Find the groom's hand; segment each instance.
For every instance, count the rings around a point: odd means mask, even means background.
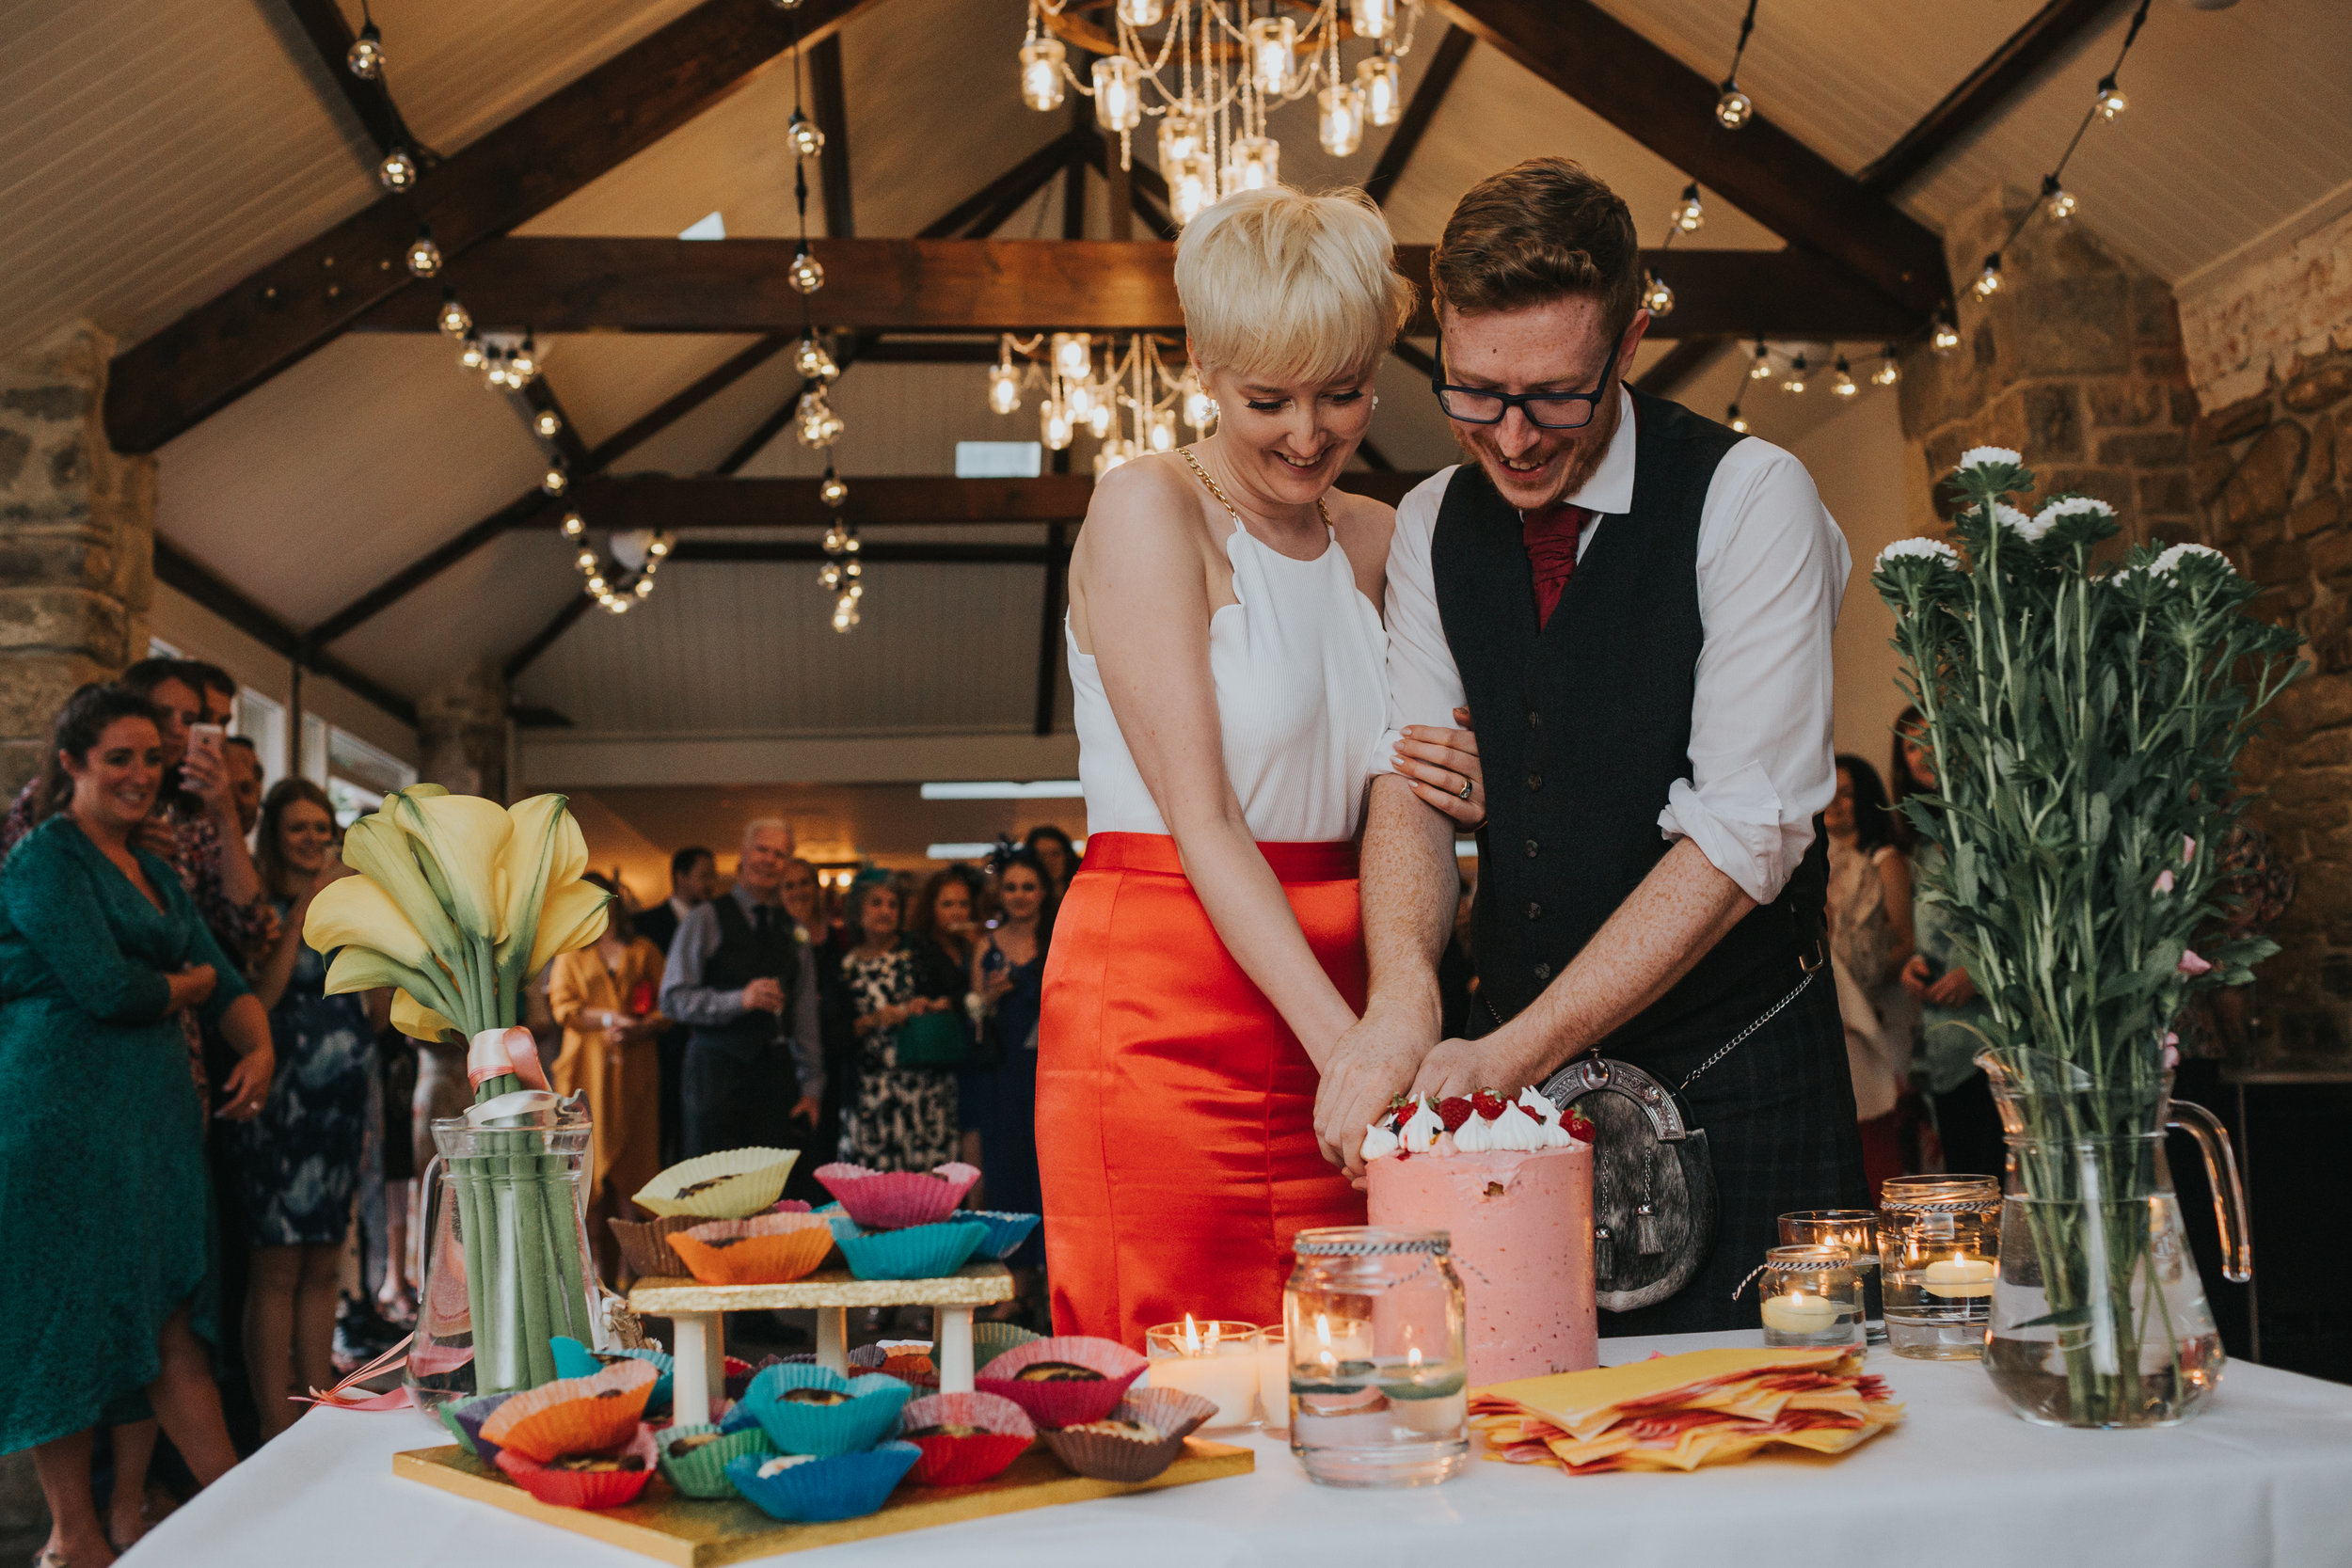
[[[1315,1109],[1315,1131],[1323,1156],[1354,1178],[1361,1175],[1360,1147],[1368,1126],[1394,1096],[1409,1085],[1438,1031],[1399,1010],[1370,1011],[1337,1042],[1322,1071]]]
[[[1477,1040],[1452,1038],[1440,1041],[1423,1055],[1410,1092],[1438,1099],[1454,1096],[1467,1097],[1482,1090],[1493,1090],[1509,1100],[1524,1086],[1540,1085],[1548,1065],[1518,1047],[1516,1035],[1506,1028]]]

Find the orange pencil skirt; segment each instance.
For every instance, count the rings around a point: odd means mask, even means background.
[[[1146,1327],[1193,1315],[1278,1324],[1293,1235],[1304,1227],[1365,1223],[1364,1196],[1319,1155],[1311,1125],[1318,1073],[1288,1026],[1224,947],[1181,866],[1172,837],[1098,832],[1058,912],[1043,984],[1037,1085],[1037,1127],[1049,1277],[1056,1331],[1110,1338],[1140,1350]],[[1366,974],[1353,845],[1261,844],[1316,958],[1353,1009],[1363,1006]]]

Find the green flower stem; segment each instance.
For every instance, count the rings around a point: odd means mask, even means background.
[[[545,1208],[534,1157],[518,1153],[509,1158],[509,1180],[513,1183],[516,1247],[521,1311],[521,1357],[528,1365],[532,1387],[554,1375],[548,1338],[553,1331],[548,1310],[551,1287]]]
[[[586,1344],[595,1344],[586,1298],[583,1261],[580,1253],[581,1231],[578,1207],[573,1201],[564,1158],[550,1155],[540,1158],[543,1174],[539,1188],[546,1203],[548,1239],[557,1273],[557,1299],[562,1309],[557,1321],[566,1325],[561,1330]]]
[[[486,1325],[485,1283],[486,1278],[488,1227],[475,1158],[469,1156],[451,1157],[446,1164],[459,1212],[469,1312],[469,1337],[475,1351],[478,1375]]]

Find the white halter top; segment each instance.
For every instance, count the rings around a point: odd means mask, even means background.
[[[1226,768],[1252,835],[1261,842],[1334,842],[1354,838],[1368,779],[1375,769],[1387,718],[1386,638],[1378,611],[1359,589],[1334,534],[1312,561],[1296,561],[1254,539],[1236,515],[1227,546],[1236,603],[1217,609],[1210,622],[1210,656]],[[1116,721],[1094,657],[1081,652],[1064,617],[1089,832],[1168,832]]]

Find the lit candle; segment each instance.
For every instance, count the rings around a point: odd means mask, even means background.
[[[1993,1260],[1967,1258],[1956,1254],[1952,1259],[1931,1261],[1924,1272],[1923,1286],[1929,1294],[1941,1298],[1978,1298],[1990,1296],[1994,1291],[1998,1267]]]
[[[1289,1386],[1290,1368],[1286,1330],[1279,1325],[1261,1329],[1258,1341],[1259,1395],[1261,1414],[1267,1430],[1279,1433],[1287,1428],[1289,1417]]]
[[[1836,1328],[1841,1317],[1850,1309],[1848,1304],[1807,1292],[1798,1291],[1785,1295],[1766,1297],[1762,1303],[1761,1315],[1764,1325],[1777,1332],[1795,1335],[1820,1334]]]
[[[1151,1386],[1177,1389],[1208,1399],[1218,1407],[1206,1427],[1226,1428],[1248,1425],[1255,1418],[1261,1375],[1254,1342],[1256,1324],[1214,1321],[1201,1325],[1188,1313],[1183,1323],[1160,1325],[1146,1332]]]

